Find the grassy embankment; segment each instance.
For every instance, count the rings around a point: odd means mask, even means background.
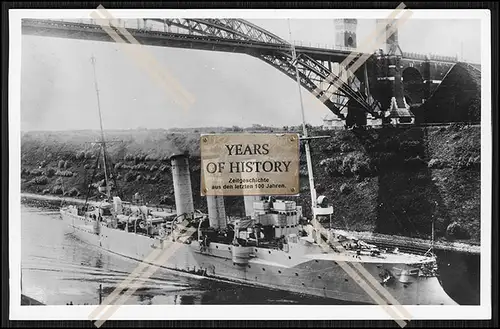
[[[432,220],[435,219],[435,232],[438,239],[459,240],[478,243],[480,235],[480,129],[476,127],[466,127],[455,125],[445,128],[421,128],[376,130],[359,132],[349,131],[312,131],[314,135],[330,134],[331,138],[312,141],[312,155],[318,194],[326,195],[334,207],[334,226],[344,229],[429,238]],[[206,211],[206,200],[200,196],[199,132],[173,133],[163,130],[107,131],[107,140],[122,140],[107,147],[113,164],[118,187],[125,200],[130,200],[133,194],[138,192],[150,203],[174,204],[172,180],[168,158],[172,153],[186,151],[192,155],[190,161],[195,207]],[[89,143],[99,139],[98,132],[81,131],[69,133],[25,133],[22,138],[22,191],[42,194],[86,197],[87,183],[92,179],[99,147]],[[304,155],[301,170],[301,194],[296,201],[307,211],[310,201]],[[225,201],[227,214],[238,215],[243,214],[243,199],[229,196]],[[103,171],[99,167],[93,182],[104,180]]]

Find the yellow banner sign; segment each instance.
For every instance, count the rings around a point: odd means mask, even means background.
[[[201,196],[214,195],[236,196],[253,195],[297,195],[299,191],[299,134],[264,134],[258,133],[256,134],[218,134],[202,135],[200,143],[201,155]]]

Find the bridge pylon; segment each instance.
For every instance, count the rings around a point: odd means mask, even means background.
[[[397,28],[395,26],[395,21],[383,20],[376,20],[377,30],[384,30],[386,34],[383,34],[384,42],[382,47],[377,52],[376,61],[377,59],[377,81],[384,86],[386,98],[390,100],[385,114],[384,122],[397,125],[402,124],[413,124],[415,121],[415,117],[411,110],[404,96],[404,88],[402,78],[402,61],[403,53],[399,45]]]

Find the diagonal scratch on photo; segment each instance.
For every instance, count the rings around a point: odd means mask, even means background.
[[[401,5],[389,16],[376,18],[284,19],[113,17],[101,7],[90,18],[22,18],[21,95],[21,305],[95,305],[91,316],[98,328],[121,305],[380,305],[403,328],[412,317],[407,305],[480,305],[481,177],[481,19],[412,19],[410,10]]]

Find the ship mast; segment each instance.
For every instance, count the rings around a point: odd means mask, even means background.
[[[434,234],[434,219],[433,217],[432,224],[432,235],[431,240],[432,238],[431,245],[431,252],[434,253],[434,243],[435,239]]]
[[[434,233],[435,229],[434,228],[435,222],[435,218],[434,214],[432,214],[431,233],[431,244],[430,251],[431,249],[431,254],[434,254],[435,234]],[[437,209],[438,204],[437,201],[434,201],[434,203]]]
[[[109,201],[110,197],[110,187],[108,179],[107,167],[106,162],[106,148],[104,134],[103,129],[101,109],[100,104],[99,91],[96,77],[95,62],[95,58],[92,54],[91,60],[92,66],[93,67],[94,83],[97,97],[97,101],[99,116],[101,135],[101,141],[100,143],[102,148],[103,154],[103,161],[105,178],[106,186],[106,195]]]
[[[290,38],[290,42],[292,49],[292,60],[294,64],[300,100],[302,120],[303,136],[301,139],[303,139],[306,153],[306,157],[308,172],[309,183],[310,187],[311,203],[311,208],[313,215],[313,220],[315,217],[314,207],[315,209],[317,204],[316,197],[316,193],[314,181],[312,164],[308,134],[305,119],[305,114],[302,96],[300,80],[299,72],[297,64],[297,57],[295,47],[292,39],[290,23],[290,19],[288,19],[289,30]]]
[[[434,214],[432,214],[431,223],[431,236],[430,247],[425,254],[426,255],[430,253],[430,255],[434,255],[435,233],[434,235],[434,232],[435,218]],[[438,203],[435,200],[434,203],[437,208]]]

